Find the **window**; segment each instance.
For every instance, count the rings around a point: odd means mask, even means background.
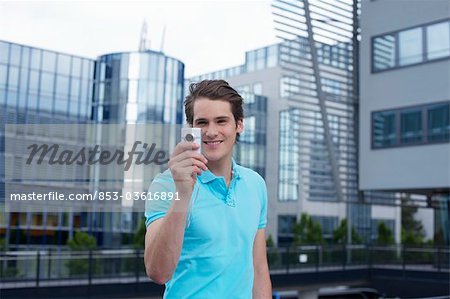
[[[255,116],[249,116],[244,119],[244,124],[245,128],[243,132],[240,137],[240,141],[242,142],[255,143],[256,139],[256,120]]]
[[[256,83],[254,84],[253,85],[253,93],[256,95],[262,95],[262,84],[260,83]]]
[[[449,104],[445,104],[434,107],[428,109],[428,141],[448,141],[450,135],[449,108]]]
[[[374,60],[373,62],[375,70],[382,70],[392,68],[395,66],[395,45],[396,43],[394,35],[388,35],[375,38],[373,44],[373,52]]]
[[[290,110],[287,110],[280,112],[280,128],[279,151],[279,172],[278,197],[280,201],[289,200],[298,200],[299,196],[300,176],[299,172],[300,168],[299,137],[299,123],[298,118],[300,117],[300,113],[299,109],[294,109]]]
[[[53,74],[51,74],[43,72],[41,75],[40,88],[41,95],[42,94],[51,94],[53,93],[53,89],[55,78]]]
[[[21,47],[17,45],[12,44],[10,50],[10,64],[19,66],[21,62]]]
[[[4,65],[0,64],[0,88],[6,88],[7,82],[7,73],[8,69],[6,65]]]
[[[278,62],[278,45],[272,45],[274,46],[270,46],[267,50],[267,66],[268,68],[276,66]]]
[[[372,148],[380,148],[424,144],[429,144],[450,141],[450,102],[436,103],[413,107],[403,108],[386,111],[378,111],[373,113],[372,120]]]
[[[417,28],[405,31],[399,33],[399,64],[400,66],[412,64],[421,62],[423,58],[422,47],[422,28]]]
[[[60,75],[61,74],[69,76],[70,74],[71,61],[71,57],[67,55],[61,54],[59,54],[58,57],[58,62],[57,71]],[[73,75],[78,76],[79,76],[79,72]]]
[[[246,58],[246,62],[247,72],[250,72],[255,71],[256,67],[256,52],[254,51],[249,51],[251,52],[247,52]]]
[[[433,24],[419,26],[417,27],[396,32],[374,37],[372,40],[372,68],[373,72],[381,71],[430,61],[437,59],[450,57],[450,21],[446,21]]]
[[[410,143],[414,143],[422,141],[422,112],[419,110],[414,111],[402,112],[400,116],[401,143],[406,144]]]
[[[56,54],[52,52],[43,51],[42,58],[42,69],[46,71],[53,72],[55,72],[56,62]]]
[[[427,59],[435,59],[443,57],[450,56],[450,34],[449,30],[450,24],[449,22],[443,22],[445,23],[440,23],[428,26],[427,29]]]
[[[372,129],[373,133],[373,141],[375,147],[384,147],[396,144],[396,136],[395,117],[395,113],[391,112],[380,112],[374,114],[373,121]]]
[[[0,62],[7,64],[9,59],[9,43],[1,42],[0,43]]]
[[[41,61],[41,50],[32,48],[31,57],[31,67],[35,69],[40,69]]]
[[[328,216],[320,216],[312,215],[311,217],[313,221],[317,222],[321,225],[322,231],[324,238],[332,238],[333,234],[333,231],[337,228],[338,224],[338,217]]]
[[[277,242],[279,246],[284,246],[289,245],[292,243],[293,239],[293,234],[292,230],[293,226],[296,222],[296,216],[294,215],[279,215],[278,218],[278,242]]]
[[[65,76],[58,76],[56,80],[57,80],[56,85],[56,92],[57,96],[62,97],[67,97],[67,96],[69,92],[69,78]]]

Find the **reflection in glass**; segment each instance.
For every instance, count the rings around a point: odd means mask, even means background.
[[[64,97],[65,97],[68,95],[69,91],[69,78],[65,76],[58,76],[56,80],[56,92],[57,96]]]
[[[254,143],[256,139],[256,133],[255,131],[256,127],[256,123],[255,125],[256,120],[255,116],[249,116],[251,117],[247,117],[244,119],[244,123],[245,129],[241,135],[240,140],[240,141]]]
[[[17,88],[19,84],[19,68],[17,67],[10,66],[9,68],[9,72],[8,83],[9,87]]]
[[[373,43],[373,64],[374,70],[382,70],[394,67],[395,65],[395,35],[386,35],[384,36],[374,38]]]
[[[55,113],[61,113],[66,114],[67,112],[68,107],[68,102],[66,100],[56,99],[55,102],[55,108],[54,106]]]
[[[31,70],[30,73],[29,87],[30,91],[35,92],[39,91],[38,90],[39,84],[39,72],[37,71]]]
[[[422,141],[423,134],[422,131],[422,114],[420,109],[416,111],[402,112],[400,116],[400,134],[402,144],[406,144],[418,142]]]
[[[376,112],[373,117],[372,131],[373,137],[373,146],[377,148],[378,147],[382,147],[394,145],[396,144],[396,130],[395,117],[395,113],[391,112]]]
[[[61,74],[69,76],[70,74],[71,61],[71,57],[67,55],[61,54],[59,54],[58,57],[58,64],[57,71],[60,75]]]
[[[9,43],[5,43],[0,41],[0,62],[7,64],[9,59]]]
[[[428,26],[426,29],[427,31],[427,59],[435,59],[443,57],[450,56],[450,31],[449,33],[450,22],[444,22],[437,24]]]
[[[278,63],[278,45],[274,45],[267,48],[267,66],[268,68],[276,66]]]
[[[22,47],[22,60],[20,64],[22,68],[29,68],[30,60],[30,48],[26,47]]]
[[[76,57],[72,57],[72,76],[76,77],[80,77],[82,76],[81,72],[82,60],[80,58]]]
[[[10,64],[14,65],[19,66],[21,61],[21,47],[17,45],[11,44],[10,51]]]
[[[0,64],[0,88],[6,88],[7,82],[7,71],[8,69],[6,65],[4,65]]]
[[[260,83],[256,83],[254,84],[253,85],[253,93],[256,95],[262,95],[262,84]]]
[[[449,140],[450,133],[449,110],[449,104],[445,104],[428,109],[428,141],[442,141]]]
[[[251,51],[246,53],[246,64],[247,72],[251,72],[255,70],[256,68],[256,53],[255,51]]]
[[[31,51],[31,67],[35,69],[40,69],[41,59],[41,52],[43,51],[33,48]]]
[[[56,54],[53,52],[43,51],[42,57],[42,69],[46,71],[53,72],[55,72],[56,62]]]
[[[52,74],[47,73],[43,72],[41,75],[41,79],[40,90],[41,94],[51,94],[53,93],[54,81],[54,75]]]
[[[421,62],[423,60],[422,37],[422,28],[415,28],[413,29],[404,31],[399,33],[399,65],[404,66],[402,65],[407,65]]]
[[[51,112],[53,107],[53,100],[51,96],[40,95],[39,105],[39,109],[40,111],[44,111]]]
[[[298,121],[291,120],[296,116],[298,117],[299,111],[298,109],[294,109],[280,112],[280,128],[279,161],[279,177],[278,194],[279,200],[299,200],[298,189],[300,181],[299,178],[299,151],[298,153],[299,145],[299,125]]]

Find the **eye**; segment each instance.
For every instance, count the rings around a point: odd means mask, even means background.
[[[222,119],[217,122],[220,124],[225,124],[227,121],[224,119]]]
[[[199,126],[205,125],[207,123],[204,121],[199,121],[195,123]]]

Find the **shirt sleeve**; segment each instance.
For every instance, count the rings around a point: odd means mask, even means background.
[[[263,179],[261,177],[262,181],[262,185],[261,189],[262,193],[261,199],[261,203],[260,218],[258,228],[259,229],[265,228],[267,223],[267,188],[265,183]]]
[[[148,190],[147,195],[147,199],[145,203],[145,215],[146,220],[145,222],[147,228],[152,222],[165,216],[171,204],[171,200],[167,199],[171,197],[175,199],[175,194],[176,190],[175,185],[168,169],[167,171],[161,174],[157,175],[151,184]],[[172,192],[172,196],[169,195],[169,192]],[[161,195],[165,193],[165,196]],[[163,196],[165,199],[163,200]]]

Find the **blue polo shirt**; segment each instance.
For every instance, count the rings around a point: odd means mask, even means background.
[[[223,177],[218,177],[209,171],[204,171],[198,176],[191,200],[192,205],[188,214],[184,238],[179,262],[171,279],[166,284],[165,298],[251,298],[252,294],[254,270],[253,265],[253,243],[257,230],[266,227],[267,211],[267,194],[265,182],[261,176],[252,170],[236,164],[233,159],[232,170],[232,178],[228,189]],[[154,221],[164,216],[169,208],[172,201],[166,200],[147,200],[145,213],[147,226]],[[170,169],[155,177],[148,192],[175,192],[175,186]]]

